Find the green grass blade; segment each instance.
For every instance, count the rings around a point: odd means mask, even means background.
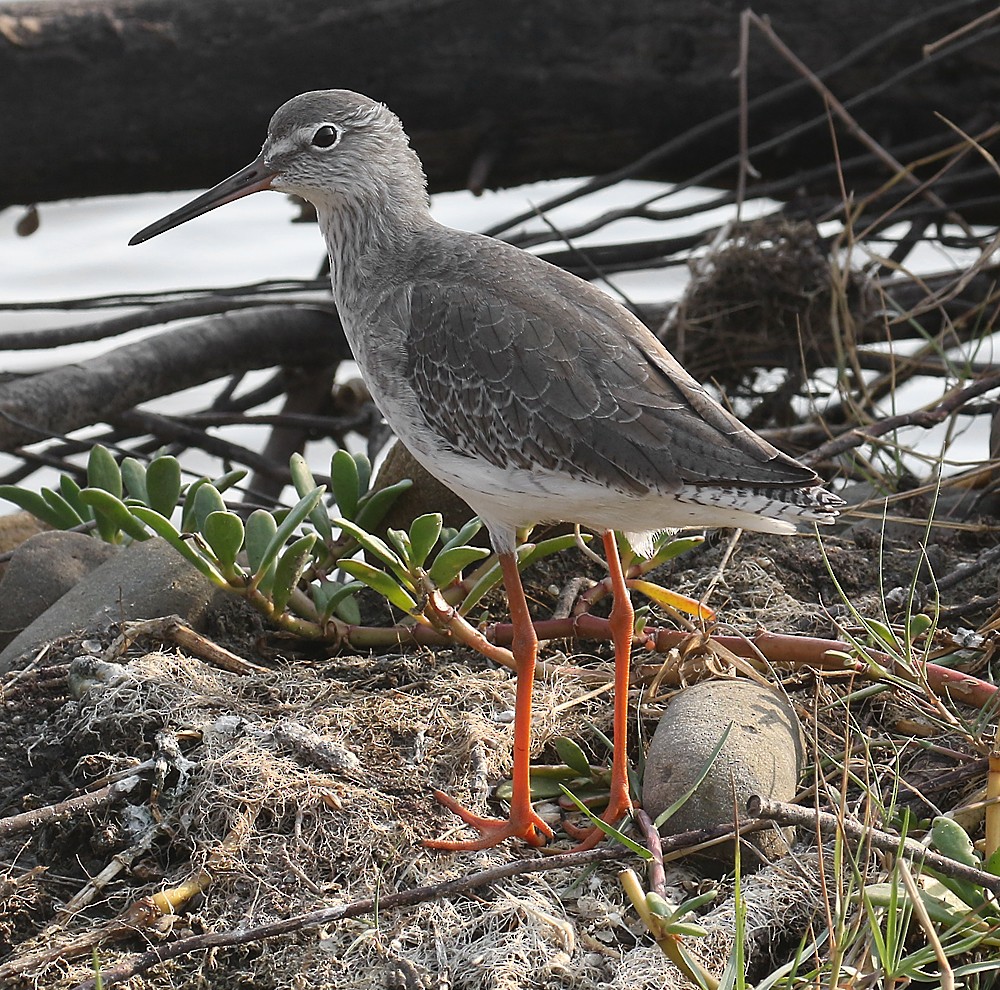
[[[690,788],[658,816],[654,822],[654,826],[658,829],[687,802],[704,780],[721,752],[733,728],[733,723],[729,722],[705,763],[698,776]]]

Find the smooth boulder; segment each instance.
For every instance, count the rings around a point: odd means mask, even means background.
[[[794,798],[804,759],[804,745],[798,719],[788,700],[777,691],[745,679],[704,681],[686,688],[673,698],[657,726],[645,763],[642,805],[653,820],[694,785],[730,722],[732,727],[719,754],[696,791],[660,829],[666,835],[733,822],[734,798],[741,815],[745,815],[746,801],[753,793],[786,802]],[[768,859],[783,854],[788,836],[775,829],[746,836]],[[722,861],[732,862],[732,846],[715,847],[709,854]]]

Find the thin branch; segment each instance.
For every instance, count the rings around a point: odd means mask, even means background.
[[[1000,877],[961,863],[932,851],[914,839],[906,838],[849,820],[834,814],[753,795],[747,802],[747,811],[751,816],[767,819],[782,825],[789,825],[815,831],[817,835],[832,838],[839,834],[889,853],[899,853],[951,877],[972,882],[1000,897]]]

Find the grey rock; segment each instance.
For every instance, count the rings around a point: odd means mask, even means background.
[[[5,647],[25,628],[90,572],[119,552],[120,548],[81,533],[58,531],[48,531],[33,535],[15,549],[0,582],[0,648]]]
[[[646,761],[643,784],[643,807],[653,820],[693,786],[730,721],[733,727],[722,749],[703,782],[687,802],[660,828],[665,835],[733,822],[733,801],[744,815],[747,799],[754,794],[786,802],[794,797],[804,758],[804,743],[795,711],[780,693],[745,679],[700,682],[682,691],[670,703],[655,731]],[[747,837],[769,859],[783,854],[786,839],[774,829]],[[718,846],[706,854],[731,864],[732,847]]]
[[[26,653],[38,650],[45,644],[77,631],[106,628],[113,623],[178,614],[196,628],[217,607],[222,607],[232,595],[212,584],[162,539],[133,543],[89,573],[18,635],[0,654],[0,674],[6,672]]]

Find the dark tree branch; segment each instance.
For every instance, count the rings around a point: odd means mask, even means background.
[[[0,451],[110,419],[140,403],[242,370],[260,369],[278,365],[306,367],[331,364],[351,356],[337,317],[331,311],[302,307],[270,307],[217,316],[121,347],[93,359],[0,384]]]
[[[204,187],[227,175],[257,152],[267,119],[279,103],[298,92],[334,84],[360,90],[389,103],[404,119],[436,189],[512,185],[544,177],[608,173],[601,186],[627,175],[679,179],[702,171],[736,153],[735,96],[731,70],[737,64],[738,12],[724,0],[623,0],[614,4],[567,4],[566,0],[511,0],[503,4],[467,4],[449,0],[304,0],[278,5],[260,0],[209,0],[181,4],[160,0],[0,4],[0,76],[4,81],[5,203],[25,203],[97,194]],[[868,101],[858,123],[889,147],[942,129],[925,107],[933,106],[971,133],[971,116],[996,97],[998,74],[986,26],[925,55],[922,49],[990,8],[992,0],[917,4],[897,0],[811,5],[806,18],[795,0],[781,0],[767,8],[775,30],[841,99],[881,91],[881,99]],[[781,134],[820,112],[816,96],[758,36],[749,59],[749,133],[754,141],[778,141],[754,156],[754,166],[771,176],[786,175],[828,157],[828,145],[811,135]],[[976,56],[975,71],[960,71],[970,52]],[[728,183],[736,177],[731,163],[719,178]],[[336,78],[331,78],[331,49],[336,51]]]

